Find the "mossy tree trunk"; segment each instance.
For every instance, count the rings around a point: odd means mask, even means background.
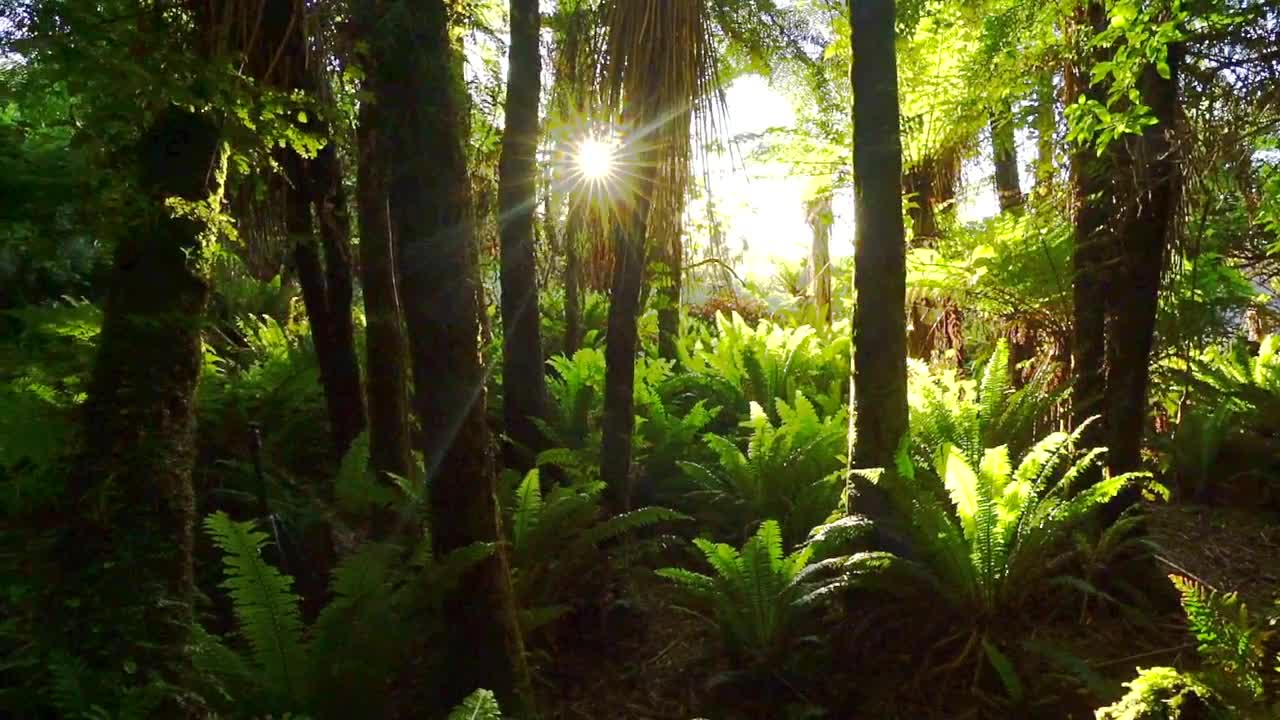
[[[195,440],[194,399],[202,362],[202,323],[210,286],[201,265],[209,228],[191,216],[179,217],[165,205],[168,199],[219,204],[225,159],[219,127],[207,117],[171,107],[160,112],[139,142],[140,185],[149,206],[137,226],[127,228],[118,238],[95,364],[84,409],[85,444],[82,461],[69,482],[69,507],[61,561],[66,577],[76,585],[65,590],[67,608],[74,597],[80,603],[65,626],[73,650],[89,663],[104,669],[134,662],[145,676],[153,674],[177,683],[189,662],[187,648],[192,620],[194,495],[191,478]],[[164,713],[180,712],[174,704],[166,703]]]
[[[499,167],[499,198],[501,313],[503,320],[503,410],[508,442],[505,447],[506,465],[527,469],[545,442],[534,420],[543,417],[547,391],[541,341],[538,287],[534,248],[534,226],[538,179],[536,162],[541,65],[539,39],[540,20],[538,0],[510,0],[511,34],[504,130]]]
[[[830,236],[833,223],[832,196],[828,191],[806,202],[806,217],[812,233],[810,260],[812,293],[814,305],[821,314],[823,322],[830,324],[832,317],[832,284],[830,248]]]
[[[467,573],[445,603],[443,655],[448,658],[448,672],[438,675],[438,710],[450,707],[478,687],[492,688],[512,708],[528,685],[528,673],[512,590],[497,498],[493,450],[485,412],[485,373],[480,354],[480,292],[468,173],[464,147],[466,106],[459,53],[450,40],[449,3],[444,0],[417,0],[408,12],[394,12],[378,68],[381,107],[390,128],[389,196],[414,384],[413,405],[421,429],[420,444],[427,470],[433,543],[440,555],[476,542],[497,543],[494,555]]]

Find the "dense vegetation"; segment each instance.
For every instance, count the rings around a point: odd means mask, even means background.
[[[1091,718],[1125,719],[1275,718],[1280,706],[1280,356],[1280,6],[1261,0],[597,0],[0,0],[0,716],[19,718]],[[711,168],[724,161],[787,165],[805,186],[808,258],[749,278],[719,219]],[[741,80],[765,81],[795,122],[735,138],[728,90]],[[962,209],[984,191],[995,200],[987,214]],[[851,254],[833,245],[842,222],[855,237]]]

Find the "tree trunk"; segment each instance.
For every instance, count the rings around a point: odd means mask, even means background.
[[[1050,73],[1037,84],[1035,116],[1035,124],[1037,140],[1037,160],[1035,180],[1036,191],[1042,194],[1047,193],[1054,183],[1055,173],[1055,140],[1057,128],[1056,99],[1053,75]]]
[[[1116,280],[1108,296],[1110,323],[1107,350],[1106,407],[1108,438],[1108,464],[1113,474],[1138,470],[1141,465],[1140,453],[1147,417],[1147,389],[1164,257],[1179,188],[1171,135],[1176,120],[1178,47],[1169,48],[1170,79],[1160,77],[1153,65],[1145,68],[1141,81],[1142,98],[1159,122],[1146,127],[1140,136],[1125,141],[1123,182],[1133,184],[1122,193],[1127,200],[1118,241],[1118,259],[1114,271]],[[1127,501],[1137,501],[1136,492]]]
[[[905,307],[906,264],[902,205],[900,129],[895,44],[895,9],[893,0],[850,0],[853,51],[856,58],[852,71],[854,130],[853,152],[856,207],[855,284],[853,386],[855,436],[850,461],[854,468],[893,468],[895,453],[908,427]],[[856,488],[858,508],[877,520],[891,517],[886,496],[879,487],[863,482]]]
[[[369,415],[369,457],[371,470],[385,481],[391,475],[410,478],[412,465],[408,416],[407,353],[398,289],[394,247],[390,224],[387,179],[387,144],[381,109],[376,103],[361,103],[357,136],[358,151],[357,202],[360,230],[360,270],[366,320],[367,399]],[[374,536],[386,536],[390,531],[385,519],[374,521]],[[370,67],[370,80],[378,70]],[[376,88],[376,80],[369,85]]]
[[[616,510],[629,509],[631,488],[632,435],[634,430],[634,378],[638,347],[638,322],[645,256],[645,243],[655,170],[652,160],[641,159],[634,177],[635,188],[629,190],[622,219],[616,223],[613,233],[614,246],[611,291],[606,330],[606,373],[602,427],[601,476]]]
[[[539,42],[540,18],[538,0],[510,0],[511,32],[504,131],[499,168],[499,205],[501,260],[501,312],[503,320],[503,409],[508,442],[504,445],[506,465],[526,469],[533,466],[533,457],[545,443],[534,421],[544,415],[546,389],[539,322],[538,287],[534,249],[534,219],[537,190],[536,162],[541,64]]]
[[[1020,185],[1015,129],[1014,123],[1007,103],[1000,113],[992,115],[990,123],[995,171],[995,183],[1000,211],[1005,212],[1020,208],[1023,204],[1023,197]]]
[[[528,699],[529,677],[515,606],[496,495],[496,479],[485,407],[485,373],[479,348],[480,292],[468,173],[464,146],[466,109],[461,64],[450,39],[449,4],[444,0],[423,0],[412,13],[397,15],[378,67],[381,93],[376,99],[394,130],[387,139],[395,150],[390,163],[389,194],[414,384],[413,406],[421,427],[421,447],[427,469],[433,543],[440,555],[476,542],[497,543],[493,555],[463,576],[458,589],[445,602],[443,655],[448,658],[448,672],[438,675],[438,708],[448,708],[479,686],[493,689],[505,702],[518,709],[520,699]]]
[[[812,232],[812,240],[810,261],[811,265],[811,280],[813,301],[823,321],[828,324],[832,321],[832,286],[830,248],[830,234],[833,223],[832,198],[828,192],[806,203],[807,220]]]
[[[365,428],[366,417],[352,311],[353,299],[353,264],[350,223],[346,191],[343,185],[343,170],[334,139],[330,140],[309,163],[309,186],[311,202],[319,228],[319,235],[324,255],[327,307],[329,328],[330,356],[321,362],[328,365],[332,382],[326,393],[335,445],[340,456],[345,454],[354,440]]]
[[[679,325],[683,267],[683,250],[681,219],[676,217],[675,225],[670,230],[667,237],[662,239],[660,256],[656,259],[662,267],[661,282],[656,288],[658,299],[657,319],[658,323],[658,355],[665,359],[674,360],[678,357],[677,344],[680,332]]]
[[[579,349],[582,337],[581,318],[581,279],[582,269],[580,252],[583,244],[584,219],[586,210],[582,200],[571,198],[564,240],[565,265],[564,280],[564,301],[565,323],[564,354],[570,358]]]
[[[1074,149],[1071,156],[1073,208],[1074,213],[1072,363],[1074,379],[1072,390],[1072,425],[1076,426],[1103,413],[1105,392],[1106,296],[1110,290],[1105,273],[1109,251],[1113,241],[1109,220],[1112,214],[1112,153],[1108,150],[1100,157],[1090,145]],[[1067,72],[1069,100],[1073,103],[1077,96],[1083,95],[1105,103],[1105,89],[1089,85],[1089,66],[1071,67]],[[1081,13],[1078,29],[1096,33],[1105,21],[1105,12],[1100,3],[1092,2]],[[1096,422],[1085,434],[1084,447],[1103,445],[1106,434],[1101,422]]]
[[[172,107],[162,111],[139,141],[141,186],[150,202],[148,217],[118,238],[96,359],[84,409],[84,455],[68,486],[69,511],[61,556],[63,573],[76,584],[64,591],[71,616],[64,626],[76,652],[94,667],[116,668],[130,660],[144,673],[179,683],[190,660],[187,647],[192,619],[194,494],[191,479],[194,456],[194,402],[202,361],[201,325],[210,287],[200,265],[208,227],[193,217],[175,217],[166,206],[166,198],[218,203],[225,165],[220,131],[209,118]],[[171,718],[185,712],[168,703],[160,714]]]

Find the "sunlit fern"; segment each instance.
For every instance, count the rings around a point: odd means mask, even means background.
[[[1276,717],[1280,707],[1280,698],[1275,694],[1276,680],[1280,680],[1280,657],[1270,645],[1274,620],[1253,618],[1236,594],[1216,591],[1192,579],[1171,574],[1170,579],[1179,591],[1188,626],[1196,640],[1203,667],[1195,671],[1183,671],[1170,667],[1141,668],[1137,677],[1125,685],[1130,689],[1121,700],[1096,712],[1098,720],[1188,720],[1207,717],[1213,720],[1262,720]]]
[[[775,520],[765,520],[739,550],[730,545],[699,538],[694,541],[713,571],[711,575],[673,567],[657,570],[659,575],[673,581],[690,595],[695,609],[708,614],[708,618],[718,627],[725,647],[732,655],[750,664],[763,665],[776,662],[796,638],[796,631],[806,609],[800,600],[816,590],[805,582],[802,572],[809,561],[812,550],[809,546],[784,556],[782,530]]]
[[[690,497],[700,509],[700,516],[709,519],[730,538],[747,538],[761,518],[775,517],[788,529],[785,538],[789,547],[803,539],[807,529],[830,518],[843,492],[847,424],[842,411],[824,419],[804,395],[796,391],[792,405],[778,399],[775,405],[780,421],[772,421],[760,405],[753,403],[751,417],[743,424],[748,433],[745,453],[733,438],[708,433],[704,440],[716,456],[716,463],[680,462],[690,482]]]

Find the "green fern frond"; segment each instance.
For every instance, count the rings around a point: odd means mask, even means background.
[[[456,708],[449,713],[447,720],[502,720],[501,710],[495,696],[490,690],[478,689],[469,696]]]
[[[1247,609],[1235,593],[1218,593],[1193,580],[1175,575],[1169,575],[1179,592],[1189,627],[1199,643],[1198,650],[1205,659],[1220,669],[1255,700],[1260,699],[1264,692],[1262,673],[1265,660],[1265,647],[1255,625],[1249,617]]]
[[[260,554],[268,539],[267,534],[253,529],[253,524],[234,521],[222,511],[206,518],[205,527],[216,545],[223,551],[225,579],[221,586],[230,592],[240,632],[249,644],[254,662],[264,675],[265,685],[297,707],[304,696],[304,683],[306,670],[303,637],[304,628],[299,607],[300,599],[292,590],[293,580],[265,561]]]

